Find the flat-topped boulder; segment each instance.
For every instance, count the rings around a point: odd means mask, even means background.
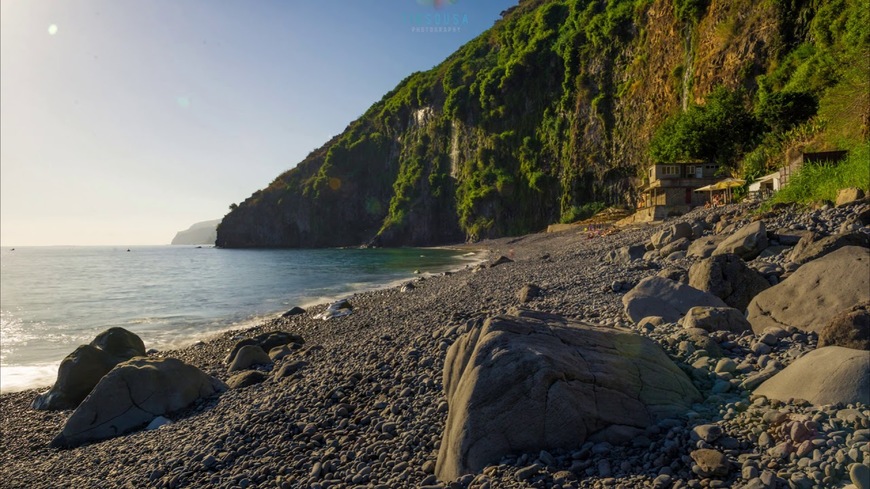
[[[766,227],[762,221],[756,221],[742,227],[734,232],[717,246],[712,255],[714,256],[724,254],[735,254],[746,260],[752,259],[758,256],[768,245],[768,241]]]
[[[635,244],[637,245],[626,246],[610,250],[604,257],[605,262],[624,265],[628,264],[634,260],[642,259],[646,251],[644,244]]]
[[[493,317],[461,337],[449,348],[445,362],[443,383],[449,409],[436,466],[436,476],[443,481],[453,480],[467,473],[473,473],[511,453],[575,447],[597,432],[605,437],[614,428],[643,429],[658,419],[682,415],[700,395],[688,378],[653,341],[634,333],[589,325],[548,314],[513,310],[511,315]]]
[[[723,235],[701,236],[690,244],[687,250],[687,257],[692,258],[706,258],[712,255],[715,250],[727,237]]]
[[[781,283],[760,293],[752,300],[747,309],[747,317],[756,333],[761,333],[769,327],[785,327],[790,326],[806,331],[817,331],[829,324],[833,316],[867,300],[870,293],[870,249],[861,247],[848,246],[839,249],[818,259],[805,264]]]
[[[690,309],[683,320],[683,327],[686,329],[698,328],[708,332],[725,331],[736,334],[740,334],[747,331],[751,331],[751,325],[746,319],[741,312],[736,309],[729,307],[712,307],[698,306]]]
[[[664,277],[654,276],[643,279],[622,298],[625,313],[632,321],[637,322],[646,316],[661,316],[665,322],[676,322],[688,312],[691,308],[696,306],[727,307],[727,304],[718,297],[685,284],[674,281]]]
[[[207,397],[226,390],[227,386],[219,380],[209,376],[195,367],[173,358],[157,359],[137,358],[120,364],[103,377],[91,393],[69,418],[60,434],[52,442],[52,447],[71,447],[120,435],[145,426],[156,417],[177,411],[188,406],[198,399]]]
[[[755,390],[755,394],[783,401],[791,399],[802,399],[817,405],[835,404],[837,403],[850,404],[858,402],[866,403],[870,396],[870,352],[835,346],[819,348],[803,356],[762,384]]]
[[[867,234],[860,232],[851,232],[827,236],[820,236],[814,233],[810,233],[804,236],[790,253],[788,259],[794,263],[800,265],[822,257],[832,252],[845,246],[853,246],[870,247],[870,238]]]

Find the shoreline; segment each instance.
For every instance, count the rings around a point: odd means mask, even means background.
[[[333,296],[323,296],[303,301],[294,306],[306,309],[321,306],[325,307],[330,303],[343,299],[349,299],[358,294],[380,290],[400,287],[421,277],[431,277],[445,272],[455,273],[466,268],[475,266],[487,260],[486,249],[471,249],[476,258],[466,257],[465,253],[454,257],[457,261],[456,266],[437,272],[425,272],[375,284],[370,284],[353,289],[354,282],[345,285],[352,289],[350,292]],[[158,351],[174,351],[188,349],[199,343],[211,341],[228,333],[252,330],[263,324],[272,323],[280,319],[282,314],[289,309],[283,308],[276,311],[259,314],[233,322],[218,321],[227,325],[215,331],[201,333],[179,342],[170,344]],[[1,368],[36,369],[53,368],[55,379],[57,370],[64,357],[57,360],[35,364],[21,365],[5,365]],[[0,396],[24,391],[35,390],[41,392],[50,388],[54,384],[53,380],[48,384],[31,385],[23,388],[17,386],[10,390],[4,389],[0,390]],[[466,250],[463,244],[414,248],[422,250],[448,250],[460,253]],[[197,248],[193,245],[165,245],[178,247]],[[77,345],[71,345],[69,352],[73,351]],[[146,349],[151,349],[150,345],[146,342]]]
[[[190,487],[448,487],[434,479],[433,470],[448,412],[441,382],[447,348],[487,317],[505,313],[518,306],[614,328],[629,329],[657,341],[681,368],[690,368],[690,358],[675,348],[686,332],[675,324],[649,333],[625,318],[621,292],[613,291],[615,282],[633,283],[666,269],[686,269],[693,261],[685,258],[617,265],[604,262],[604,255],[617,248],[644,242],[654,231],[674,222],[698,219],[718,211],[698,211],[663,224],[625,229],[612,235],[593,237],[573,230],[483,241],[471,245],[492,259],[513,252],[513,262],[493,267],[465,267],[455,273],[417,278],[414,289],[406,292],[394,286],[352,295],[353,314],[326,321],[313,319],[327,304],[311,305],[303,315],[269,320],[247,329],[228,331],[186,348],[158,352],[158,356],[179,358],[224,381],[230,376],[223,358],[239,339],[275,329],[300,334],[305,340],[304,347],[280,362],[307,362],[304,368],[292,376],[230,391],[168,417],[174,422],[155,431],[141,431],[72,449],[49,449],[48,443],[60,430],[71,411],[49,412],[28,409],[36,389],[0,395],[0,426],[5,440],[0,475],[11,487],[50,487],[53,480],[80,486]],[[588,448],[510,455],[486,469],[484,474],[454,482],[457,487],[557,487],[655,487],[661,466],[647,466],[659,449],[616,446],[590,457]],[[739,392],[712,395],[706,387],[707,400],[693,406],[693,415],[682,417],[669,427],[677,446],[660,452],[675,481],[698,481],[682,460],[695,445],[690,436],[693,426],[705,422],[718,423],[740,442],[739,452],[768,457],[739,431],[772,406],[759,404]],[[785,338],[768,356],[788,365],[790,349],[808,346]],[[541,287],[545,295],[521,304],[516,293],[530,282]],[[788,405],[789,412],[810,417],[828,413],[807,405]],[[755,341],[755,334],[729,337],[741,352]],[[788,477],[797,467],[796,462],[778,462],[779,472]],[[720,413],[730,409],[741,414],[724,420]],[[540,473],[530,480],[524,475],[532,465]],[[566,470],[573,474],[570,480],[559,479]],[[791,218],[774,216],[771,225]],[[658,435],[647,434],[656,444]]]

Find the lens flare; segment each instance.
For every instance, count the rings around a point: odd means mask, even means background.
[[[53,36],[58,32],[58,28],[57,25],[53,24],[51,24],[48,28],[47,30],[49,35]]]

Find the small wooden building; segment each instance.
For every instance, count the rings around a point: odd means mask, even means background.
[[[696,192],[695,189],[717,182],[721,177],[715,176],[719,169],[719,165],[702,161],[688,161],[654,165],[648,169],[641,188],[637,220],[648,221],[664,219],[669,216],[682,214],[694,207],[706,205],[710,198],[710,192]]]

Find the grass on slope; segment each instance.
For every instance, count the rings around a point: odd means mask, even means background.
[[[793,176],[788,185],[781,190],[769,201],[770,205],[777,203],[797,203],[806,205],[823,200],[835,201],[838,191],[843,188],[852,187],[862,188],[866,192],[870,192],[870,142],[866,142],[851,150],[846,160],[839,164],[829,165],[810,164],[803,166],[799,172]]]

